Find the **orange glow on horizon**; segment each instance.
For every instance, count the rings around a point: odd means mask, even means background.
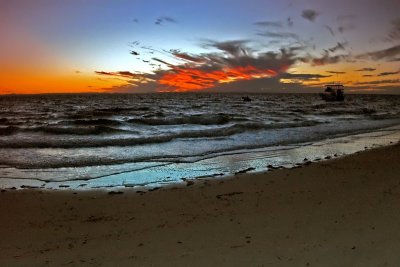
[[[220,83],[228,83],[240,80],[248,80],[266,77],[276,76],[277,72],[273,70],[269,69],[264,70],[258,69],[252,66],[228,68],[222,70],[210,71],[209,72],[201,70],[187,68],[174,68],[172,73],[168,73],[164,75],[159,79],[158,83],[162,85],[166,85],[170,88],[164,89],[160,89],[159,92],[178,92],[197,91],[213,87]]]
[[[72,75],[48,74],[45,73],[41,74],[36,73],[24,74],[18,73],[14,73],[0,74],[0,79],[3,81],[0,85],[0,94],[32,94],[55,93],[82,93],[90,92],[94,93],[101,92],[106,92],[110,88],[115,86],[126,85],[125,81],[113,79],[101,79],[94,75],[70,74]]]

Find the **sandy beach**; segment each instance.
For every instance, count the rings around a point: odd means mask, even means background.
[[[151,192],[128,190],[115,194],[100,190],[91,192],[73,191],[3,190],[0,195],[0,266],[7,266],[399,266],[400,230],[400,214],[398,210],[400,203],[400,145],[366,151],[345,157],[306,165],[293,169],[282,169],[260,174],[238,174],[232,178],[219,180],[205,179],[175,187],[159,189]]]

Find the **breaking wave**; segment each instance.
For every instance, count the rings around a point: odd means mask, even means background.
[[[108,138],[96,139],[83,137],[83,138],[76,137],[72,139],[68,139],[64,138],[60,139],[54,139],[52,138],[39,140],[35,139],[24,140],[26,139],[5,142],[0,139],[0,148],[72,148],[91,147],[114,146],[129,146],[167,142],[180,138],[211,138],[224,137],[251,131],[277,129],[285,128],[302,127],[310,126],[319,124],[319,122],[313,121],[304,121],[306,122],[288,123],[268,124],[249,122],[251,123],[237,123],[229,126],[210,129],[189,131],[184,131],[173,133],[154,136],[140,137],[132,137],[126,136],[118,138]],[[90,133],[102,133],[110,131],[122,131],[106,127],[97,126],[92,128],[82,128],[80,134],[78,131],[78,134],[87,135],[87,131],[93,131]],[[67,129],[53,128],[46,128],[45,130],[53,134],[66,134]],[[44,129],[37,128],[36,131],[43,131]],[[75,128],[73,133],[77,135],[76,129]],[[127,131],[123,131],[125,134]]]
[[[197,114],[195,115],[191,115],[179,117],[165,118],[136,118],[128,120],[128,122],[132,123],[148,125],[175,125],[187,124],[210,125],[219,125],[226,124],[235,120],[232,115],[222,114],[213,115],[211,114]]]

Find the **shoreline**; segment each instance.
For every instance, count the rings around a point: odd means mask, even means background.
[[[0,221],[1,249],[0,264],[7,266],[86,265],[103,266],[115,265],[124,266],[163,266],[167,262],[172,266],[203,266],[207,264],[229,266],[389,266],[397,266],[400,262],[400,257],[397,252],[400,245],[399,223],[400,187],[399,177],[400,144],[372,149],[346,156],[290,169],[281,169],[263,173],[236,175],[229,179],[198,179],[188,186],[183,184],[146,192],[128,188],[120,194],[113,194],[105,190],[84,191],[10,190],[0,193],[0,211],[3,215]]]
[[[389,146],[400,139],[400,125],[388,127],[367,132],[358,133],[305,143],[241,150],[219,154],[193,162],[183,163],[152,162],[144,163],[151,166],[131,171],[120,165],[113,165],[109,167],[116,170],[118,166],[123,170],[117,173],[101,176],[97,178],[64,180],[63,178],[57,178],[52,181],[44,179],[14,178],[0,177],[0,189],[32,189],[55,190],[71,190],[82,191],[99,189],[112,190],[120,190],[132,188],[139,190],[148,190],[154,188],[173,186],[199,179],[228,179],[238,173],[265,173],[278,168],[294,168],[300,165],[346,156],[358,152],[377,147]],[[41,174],[51,177],[53,175],[62,177],[64,171],[57,169],[19,169],[2,167],[5,173],[15,174],[30,172],[37,176]]]

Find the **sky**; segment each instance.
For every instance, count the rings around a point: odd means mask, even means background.
[[[300,0],[294,1],[248,0],[244,1],[220,0],[187,1],[179,0],[114,0],[14,0],[0,2],[0,94],[69,93],[86,92],[135,93],[158,92],[277,92],[302,93],[319,92],[325,83],[342,82],[350,93],[381,93],[400,94],[400,0]]]

